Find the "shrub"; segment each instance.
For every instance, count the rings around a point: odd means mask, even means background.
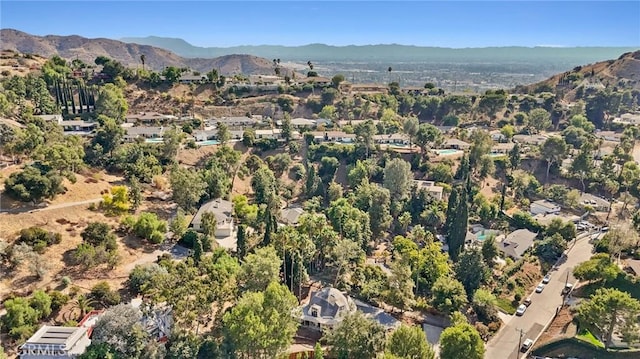
[[[25,243],[33,247],[33,250],[38,253],[43,253],[45,248],[53,244],[57,244],[61,242],[61,234],[47,231],[39,227],[34,227],[23,229],[20,232],[20,236],[17,241],[19,243]]]
[[[90,295],[92,299],[104,306],[111,306],[120,303],[121,298],[118,292],[111,290],[110,285],[106,281],[102,281],[94,286],[91,290]]]
[[[56,312],[69,301],[69,296],[59,291],[55,291],[50,292],[49,295],[51,299],[51,307],[52,311]]]
[[[150,263],[143,265],[136,265],[132,272],[129,275],[129,279],[128,283],[131,291],[136,294],[139,294],[143,288],[143,286],[155,277],[155,276],[168,273],[167,270],[163,267],[155,263]]]
[[[62,283],[65,288],[69,286],[72,282],[72,280],[67,276],[63,276],[61,280]]]

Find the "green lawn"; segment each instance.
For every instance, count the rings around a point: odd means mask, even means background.
[[[497,306],[509,314],[514,314],[517,308],[513,305],[511,300],[499,297],[497,299]]]
[[[590,331],[585,329],[580,332],[576,337],[577,338],[592,344],[598,347],[604,348],[604,344],[593,335]]]

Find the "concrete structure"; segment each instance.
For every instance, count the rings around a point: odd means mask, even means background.
[[[50,114],[46,115],[38,115],[34,116],[37,117],[47,122],[54,122],[60,124],[63,120],[63,116],[60,114]]]
[[[20,348],[19,359],[46,359],[75,358],[84,353],[86,349],[91,343],[88,333],[88,327],[61,327],[44,325],[30,338]]]
[[[93,122],[88,122],[80,120],[71,120],[67,121],[63,121],[58,123],[63,129],[65,135],[76,135],[85,136],[91,134],[97,126],[97,124]]]
[[[519,229],[512,232],[503,239],[498,246],[498,249],[505,254],[505,255],[515,259],[520,259],[527,250],[533,246],[534,240],[537,234],[526,229]]]
[[[232,202],[220,199],[214,199],[202,205],[197,212],[190,223],[190,227],[197,231],[202,231],[202,215],[206,212],[212,212],[216,218],[216,226],[215,237],[228,237],[232,235],[234,230],[234,223],[232,215],[233,211],[233,207]]]
[[[124,141],[134,141],[138,138],[150,139],[155,138],[162,138],[165,128],[161,126],[159,127],[135,126],[130,127],[124,127],[126,132],[124,136]]]
[[[531,214],[535,215],[540,214],[555,214],[559,213],[561,209],[560,205],[550,201],[546,200],[538,200],[530,203],[530,210]]]
[[[417,186],[418,189],[424,189],[428,192],[430,196],[437,200],[442,200],[443,196],[443,192],[444,188],[435,184],[436,183],[432,181],[414,180],[414,182]]]
[[[344,132],[340,131],[314,131],[310,132],[314,137],[314,140],[319,143],[323,142],[346,143],[354,143],[356,138],[356,134],[348,134]]]

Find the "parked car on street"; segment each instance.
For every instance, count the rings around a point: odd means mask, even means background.
[[[545,284],[543,283],[541,283],[536,287],[535,291],[536,293],[540,293],[544,290]]]
[[[522,304],[517,308],[516,313],[517,316],[522,316],[525,312],[527,308],[527,306],[523,304]]]
[[[521,350],[523,352],[525,352],[529,350],[533,344],[533,340],[529,338],[528,338],[522,343]]]
[[[550,274],[546,274],[548,275],[545,275],[542,281],[542,283],[547,284],[549,283],[551,277]]]
[[[573,288],[573,284],[569,283],[567,283],[563,289],[562,292],[563,295],[569,293],[572,289]]]

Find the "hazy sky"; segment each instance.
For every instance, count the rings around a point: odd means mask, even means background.
[[[181,38],[197,46],[224,46],[269,44],[286,45],[298,45],[317,43],[336,45],[393,43],[426,46],[459,47],[508,46],[640,46],[640,0],[626,1],[423,1],[234,1],[137,1],[2,1],[0,3],[0,27],[12,28],[38,35],[52,34],[115,38],[150,35]]]

